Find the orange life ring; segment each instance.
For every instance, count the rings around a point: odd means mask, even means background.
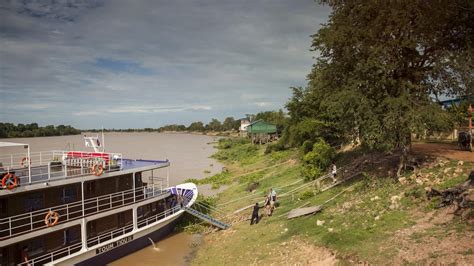
[[[96,176],[101,176],[103,174],[104,170],[104,168],[102,164],[99,164],[97,163],[93,165],[91,169],[92,173]]]
[[[18,186],[18,177],[11,173],[7,173],[2,179],[2,186],[5,187],[10,190]]]
[[[58,213],[53,211],[49,211],[46,215],[44,221],[46,226],[51,227],[57,224],[59,220],[59,215]]]
[[[20,165],[23,167],[27,167],[31,162],[32,161],[27,158],[29,157],[23,157],[20,162]]]

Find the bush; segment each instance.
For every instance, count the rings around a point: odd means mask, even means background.
[[[300,194],[298,197],[300,200],[305,200],[314,196],[315,195],[314,192],[310,191],[305,191],[301,193]]]
[[[313,180],[320,176],[323,172],[331,163],[335,156],[334,149],[329,146],[323,139],[319,139],[313,146],[311,151],[304,155],[303,160],[303,174],[307,180]]]
[[[286,149],[285,145],[280,141],[278,141],[278,142],[267,145],[266,149],[265,150],[264,154],[268,154],[273,152],[276,151],[282,151]]]
[[[312,141],[308,140],[304,141],[301,147],[301,148],[303,152],[303,154],[307,154],[308,152],[312,151],[314,143]]]

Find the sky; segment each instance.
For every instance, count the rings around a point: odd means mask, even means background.
[[[312,0],[217,0],[210,1],[185,0],[24,0],[20,1],[0,0],[0,122],[52,124],[68,124],[80,129],[97,128],[131,128],[158,127],[167,124],[188,124],[194,121],[209,122],[213,117],[222,120],[229,115],[239,119],[246,114],[281,109],[291,96],[290,86],[306,86],[306,79],[317,54],[310,51],[311,37],[328,19],[330,9]]]

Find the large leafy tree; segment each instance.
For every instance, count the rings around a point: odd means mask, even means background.
[[[386,1],[361,1],[320,1],[331,6],[332,12],[328,22],[313,37],[312,47],[319,55],[309,76],[309,83],[306,89],[297,88],[287,106],[290,115],[292,125],[297,125],[307,118],[315,119],[324,127],[321,131],[343,141],[356,139],[369,148],[373,149],[402,151],[400,170],[410,150],[412,133],[420,133],[434,128],[439,129],[450,126],[449,116],[432,100],[442,96],[472,95],[473,68],[474,20],[474,2],[470,0],[436,1],[416,0]]]

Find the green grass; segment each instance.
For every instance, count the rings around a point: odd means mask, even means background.
[[[436,201],[426,201],[424,186],[413,182],[404,186],[392,178],[378,178],[367,174],[322,193],[315,193],[312,186],[279,198],[280,205],[272,217],[264,218],[259,225],[250,227],[246,221],[232,227],[233,233],[225,236],[217,234],[210,239],[215,238],[216,243],[204,245],[193,262],[195,264],[217,265],[228,264],[232,261],[236,264],[255,264],[254,257],[267,264],[280,262],[273,260],[271,247],[289,241],[292,236],[298,236],[314,245],[327,247],[335,251],[342,258],[355,256],[359,259],[381,265],[397,253],[397,249],[393,248],[380,253],[380,248],[397,230],[415,225],[415,220],[411,212],[416,209],[432,211]],[[280,151],[264,154],[265,146],[253,145],[244,140],[221,140],[218,145],[219,150],[214,157],[225,164],[231,172],[221,175],[216,175],[200,181],[215,184],[231,184],[224,193],[219,194],[216,205],[227,212],[232,212],[238,209],[262,200],[270,187],[275,188],[280,196],[303,184],[304,181],[295,183],[303,178],[300,163],[284,164],[253,173],[247,173],[293,159],[298,159],[299,154],[297,150]],[[289,220],[284,216],[279,216],[305,204],[319,205],[350,186],[354,186],[352,190],[345,192],[325,206],[323,210],[317,214]],[[450,187],[466,180],[466,173],[454,178],[444,174],[442,169],[436,167],[431,169],[422,169],[424,174],[430,173],[430,178],[442,178],[438,188]],[[423,241],[423,237],[432,236],[443,239],[447,234],[445,229],[439,229],[412,235],[412,241]],[[360,150],[346,154],[338,154],[338,164],[343,165],[360,155]],[[454,222],[449,229],[450,232],[461,232],[466,229],[462,222]],[[246,189],[249,183],[259,181],[256,191],[249,193]],[[391,208],[391,200],[392,196],[401,196],[396,208]],[[325,220],[322,226],[316,226],[316,220]],[[457,162],[451,162],[448,167],[454,167]],[[243,213],[250,215],[250,210]]]

